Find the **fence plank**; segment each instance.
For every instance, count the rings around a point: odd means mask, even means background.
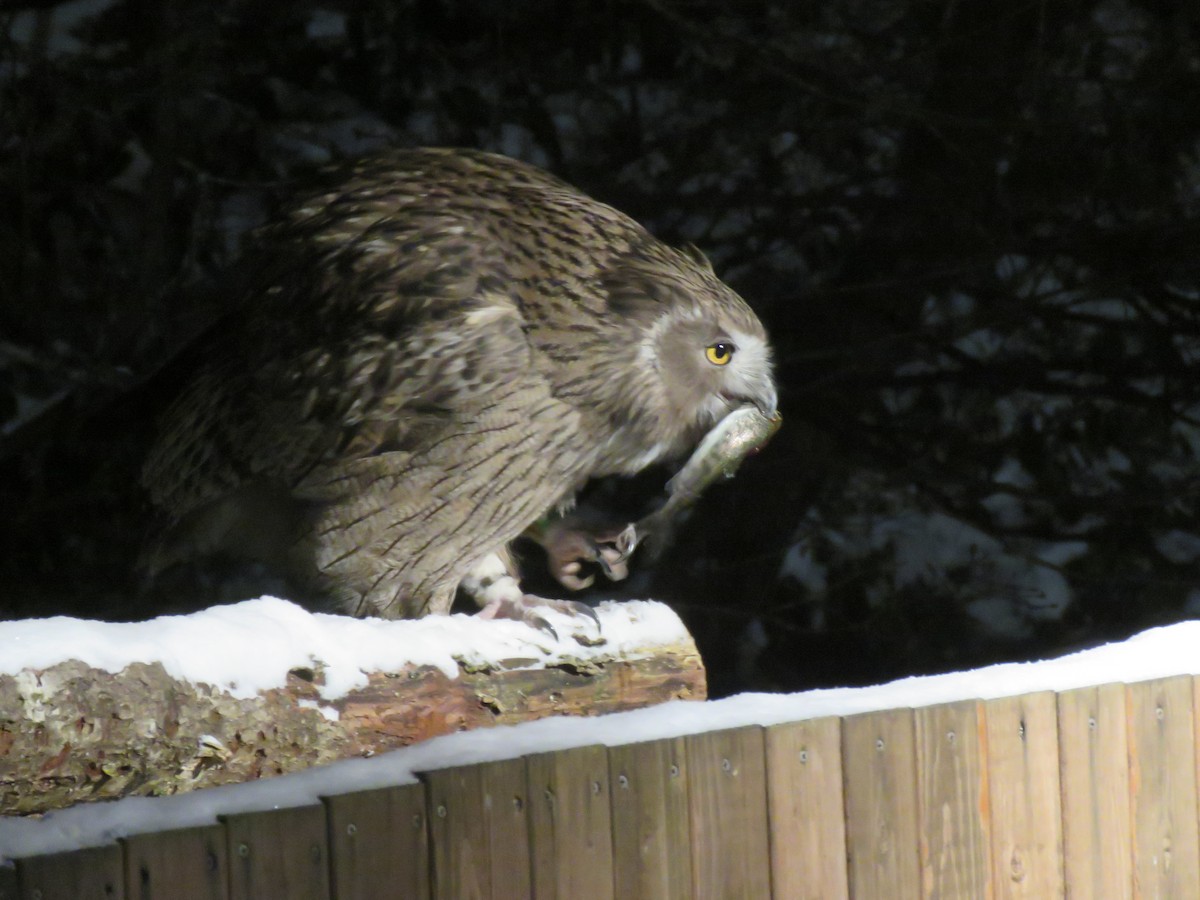
[[[510,899],[521,900],[530,896],[529,847],[527,812],[526,762],[521,758],[493,763],[450,768],[421,773],[428,787],[430,835],[432,849],[434,897]]]
[[[991,869],[997,898],[1032,898],[1036,900],[1064,896],[1058,736],[1056,695],[1049,691],[991,701],[985,705],[987,768],[991,806]]]
[[[226,829],[230,879],[230,897],[251,900],[271,896],[285,896],[292,900],[327,900],[330,896],[326,819],[324,808],[321,804],[276,810],[221,816]]]
[[[772,884],[776,897],[821,899],[846,896],[848,891],[841,744],[841,722],[836,716],[774,726],[766,729],[765,742],[771,851]]]
[[[1110,900],[1133,897],[1132,842],[1125,686],[1121,683],[1062,692],[1058,699],[1064,854],[1064,878],[1071,896]]]
[[[219,824],[138,835],[122,839],[124,848],[126,897],[130,900],[222,900],[227,897],[228,870],[225,829]]]
[[[124,895],[124,866],[121,848],[115,844],[72,851],[16,859],[16,868],[21,897],[47,900],[111,900]]]
[[[481,766],[469,765],[420,773],[427,787],[429,832],[433,870],[431,880],[433,897],[441,898],[490,898],[490,859],[487,827],[484,816]]]
[[[989,896],[988,809],[987,779],[983,769],[980,704],[974,700],[915,709],[914,716],[918,778],[919,821],[922,879],[925,895],[938,898],[960,897],[966,900]]]
[[[690,735],[685,740],[688,768],[689,815],[691,832],[693,884],[696,897],[732,897],[763,898],[771,896],[770,865],[763,728],[749,727]]]
[[[683,900],[692,896],[691,848],[688,809],[686,746],[682,738],[611,747],[608,752],[612,793],[612,811],[615,895],[619,898],[648,897]]]
[[[575,900],[582,898],[611,898],[613,894],[612,842],[607,754],[603,746],[595,745],[561,751],[536,754],[527,757],[527,772],[531,814],[529,820],[532,874],[534,893],[539,899],[560,898]]]
[[[333,893],[338,900],[383,900],[394,897],[425,898],[430,897],[425,785],[408,784],[322,797],[326,809]]]
[[[527,765],[524,759],[518,758],[490,763],[483,767],[483,795],[491,860],[491,876],[492,900],[526,900],[532,895],[529,826],[529,796],[527,780]]]
[[[897,892],[899,886],[920,884],[916,758],[913,712],[906,708],[850,716],[842,719],[842,743],[846,817],[846,832],[850,897],[888,897]]]
[[[1197,808],[1194,739],[1193,680],[1189,675],[1129,685],[1127,690],[1129,725],[1130,775],[1134,829],[1134,867],[1135,893],[1148,897],[1193,897],[1200,879],[1200,838],[1197,831]]]

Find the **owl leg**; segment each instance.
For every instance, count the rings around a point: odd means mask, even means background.
[[[544,598],[525,593],[520,586],[511,556],[506,549],[487,556],[473,567],[460,583],[460,587],[470,594],[480,606],[479,616],[483,618],[505,618],[521,621],[547,632],[557,640],[557,632],[541,613],[548,609],[568,615],[590,618],[600,629],[599,619],[592,608],[580,602]]]

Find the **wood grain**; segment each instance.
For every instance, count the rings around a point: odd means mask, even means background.
[[[339,900],[384,900],[395,897],[423,899],[430,896],[425,787],[422,783],[353,792],[321,798],[326,809],[333,893]]]
[[[527,766],[524,759],[517,758],[489,763],[481,767],[484,811],[490,851],[492,900],[527,900],[532,893],[529,826],[530,796],[527,779]]]
[[[1134,895],[1146,897],[1195,897],[1200,878],[1200,848],[1198,844],[1193,680],[1189,675],[1129,685],[1127,689],[1131,800],[1134,826]]]
[[[889,896],[900,885],[920,885],[916,756],[913,712],[907,708],[854,715],[842,719],[842,742],[845,800],[845,822],[848,862],[848,883],[850,896],[868,898]]]
[[[974,700],[916,709],[914,713],[917,764],[922,894],[934,898],[963,898],[969,900],[990,896],[989,838],[988,833],[989,806],[988,785],[984,763],[985,748],[979,704]]]
[[[769,825],[768,821],[763,730],[758,726],[691,735],[686,738],[694,895],[698,898],[723,898],[732,897],[763,898],[771,896]]]
[[[121,848],[116,844],[70,852],[47,854],[16,860],[17,877],[22,897],[37,897],[41,900],[108,900],[124,896],[124,874]]]
[[[421,773],[429,791],[429,816],[434,874],[434,897],[509,899],[520,900],[530,895],[528,800],[525,760],[514,759],[479,765],[457,767]]]
[[[1070,896],[1112,900],[1133,897],[1133,860],[1125,685],[1112,684],[1067,691],[1058,695],[1058,710],[1064,853],[1064,877]]]
[[[848,890],[845,829],[838,824],[844,822],[844,805],[840,718],[829,717],[774,726],[766,729],[765,744],[770,831],[772,884],[776,896],[812,900],[845,896]]]
[[[583,900],[587,898],[606,900],[613,897],[613,866],[608,763],[605,748],[597,745],[527,756],[527,773],[529,790],[531,865],[534,894],[539,899]]]
[[[131,900],[223,900],[228,897],[228,872],[225,828],[215,824],[183,829],[132,836],[122,840],[125,862],[125,896]]]
[[[991,869],[996,897],[1047,900],[1064,895],[1058,735],[1056,695],[1051,691],[989,701],[985,706],[987,767],[991,802],[990,840],[991,844]]]
[[[429,802],[428,812],[429,832],[433,870],[432,885],[434,898],[490,899],[490,873],[491,867],[487,825],[484,819],[481,770],[479,766],[462,766],[423,773],[421,777],[427,787]]]
[[[285,809],[246,813],[221,817],[226,829],[230,892],[231,900],[256,900],[263,897],[283,896],[293,900],[327,900],[330,896],[328,855],[325,808],[319,804]]]
[[[678,738],[612,747],[608,752],[612,790],[612,819],[614,842],[615,894],[618,898],[647,897],[684,900],[693,896],[690,834],[688,816],[688,770],[685,739]]]

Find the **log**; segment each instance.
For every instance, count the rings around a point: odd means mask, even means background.
[[[281,674],[280,684],[244,697],[236,685],[190,680],[171,672],[169,648],[161,660],[132,661],[115,671],[74,658],[68,646],[61,662],[5,672],[4,651],[0,650],[0,815],[39,813],[87,801],[134,795],[157,796],[273,776],[340,759],[372,755],[446,733],[527,721],[554,715],[595,715],[643,707],[675,699],[705,699],[705,672],[692,639],[682,627],[664,629],[660,604],[634,603],[601,605],[601,633],[622,636],[589,647],[565,633],[559,640],[515,622],[482,622],[465,615],[442,620],[452,634],[460,619],[464,642],[478,641],[480,627],[506,629],[509,636],[528,632],[528,655],[481,660],[469,645],[454,655],[457,672],[442,665],[414,663],[366,673],[358,685],[333,695],[327,690],[326,665],[319,659]],[[429,641],[419,622],[379,622],[401,646],[411,631],[413,641]],[[121,625],[86,622],[114,634],[119,642]],[[656,620],[640,633],[628,617]],[[0,648],[6,647],[5,628],[18,623],[0,623]],[[60,620],[72,624],[71,639],[78,641],[79,620]]]

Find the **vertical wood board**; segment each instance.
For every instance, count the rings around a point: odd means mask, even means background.
[[[124,849],[126,897],[132,900],[222,900],[228,896],[228,873],[225,829],[219,824],[132,836],[121,840]]]
[[[490,874],[492,900],[526,900],[532,895],[529,824],[529,808],[530,798],[527,781],[527,765],[525,759],[518,758],[489,763],[481,767],[484,811],[491,865]]]
[[[480,766],[463,766],[421,773],[427,788],[429,833],[433,871],[431,881],[434,897],[467,900],[490,898],[491,862],[488,844],[488,830],[484,814],[482,779]]]
[[[16,870],[22,898],[38,897],[42,900],[110,900],[124,896],[124,864],[121,848],[115,844],[105,846],[24,858],[16,860]]]
[[[395,897],[426,898],[430,896],[428,842],[425,812],[426,805],[424,784],[411,784],[378,789],[359,791],[321,798],[326,809],[333,893],[338,900],[384,900]]]
[[[531,866],[534,895],[539,899],[583,900],[587,898],[606,900],[613,897],[613,870],[609,783],[607,754],[604,746],[595,745],[527,756]]]
[[[773,726],[765,730],[765,745],[771,851],[772,883],[776,896],[816,900],[847,895],[848,889],[840,718],[830,717]]]
[[[1200,840],[1197,827],[1197,814],[1193,679],[1189,675],[1128,685],[1127,689],[1131,800],[1134,829],[1134,869],[1135,893],[1147,897],[1194,897],[1200,882]]]
[[[1041,900],[1064,896],[1057,706],[1055,693],[1047,691],[989,701],[985,706],[987,766],[991,804],[991,867],[996,897]]]
[[[923,895],[935,898],[961,898],[969,900],[990,896],[990,862],[988,830],[989,808],[988,783],[983,767],[985,753],[982,716],[977,700],[914,709],[918,780],[919,822]]]
[[[325,809],[321,804],[275,810],[221,816],[226,829],[231,900],[257,900],[264,897],[283,896],[293,900],[327,900],[330,896],[326,819]]]
[[[615,895],[619,898],[648,897],[685,900],[693,896],[692,883],[686,748],[684,739],[677,738],[611,747],[608,752],[612,795],[612,813]]]
[[[433,888],[435,897],[482,898],[523,900],[531,895],[526,761],[519,758],[477,765],[450,768],[421,773],[429,791],[429,816],[433,866]]]
[[[849,894],[854,897],[885,897],[896,891],[898,885],[918,885],[920,881],[916,756],[913,712],[908,709],[895,709],[849,716],[842,720],[842,737]]]
[[[1133,897],[1133,861],[1125,685],[1119,683],[1062,692],[1058,696],[1061,786],[1064,852],[1064,877],[1070,896],[1110,900]]]
[[[691,829],[693,885],[696,898],[721,898],[732,897],[765,898],[771,896],[769,841],[763,728],[748,727],[691,735],[685,738],[688,767],[689,816]]]

